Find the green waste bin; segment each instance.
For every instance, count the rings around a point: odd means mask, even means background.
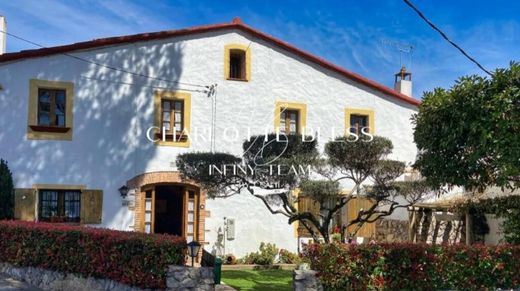
[[[220,284],[221,280],[221,273],[222,263],[222,259],[217,257],[215,260],[214,271],[214,280],[215,284]]]

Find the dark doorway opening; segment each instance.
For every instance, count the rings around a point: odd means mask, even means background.
[[[173,186],[170,185],[166,186],[156,186],[155,191],[155,226],[154,233],[163,233],[183,236],[183,229],[184,197],[184,187],[180,186]]]

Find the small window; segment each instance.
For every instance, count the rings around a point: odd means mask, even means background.
[[[228,80],[237,81],[242,81],[246,82],[251,80],[251,49],[249,45],[239,44],[226,44],[224,48],[224,79]]]
[[[166,134],[171,134],[180,135],[184,129],[184,123],[183,125],[184,115],[184,102],[181,100],[163,99],[161,102],[161,128],[165,128]]]
[[[40,190],[40,212],[39,218],[41,221],[56,222],[80,222],[81,193],[80,191],[70,190]]]
[[[366,127],[370,127],[368,121],[369,117],[365,115],[361,115],[354,114],[350,115],[350,132],[358,135],[362,133],[361,131],[364,127],[368,129],[365,129],[365,132],[369,132],[368,128]]]
[[[232,49],[230,50],[229,51],[229,79],[233,79],[244,80],[246,79],[246,52],[242,50],[238,49]]]
[[[66,94],[65,90],[45,89],[39,88],[38,93],[38,126],[46,126],[65,127],[66,123],[65,121],[66,115]]]
[[[284,108],[283,107],[280,111],[280,128],[279,126],[280,133],[287,134],[298,134],[300,133],[299,122],[299,111],[297,110],[291,110]]]

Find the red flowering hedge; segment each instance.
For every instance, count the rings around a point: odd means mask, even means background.
[[[105,229],[65,225],[59,224],[12,221],[0,221],[0,262],[8,263],[19,266],[30,266],[100,278],[107,278],[127,284],[147,288],[164,288],[166,284],[165,279],[168,265],[183,265],[185,258],[186,242],[183,238],[167,235],[149,235],[141,233],[117,231]]]
[[[520,288],[520,245],[508,245],[492,246],[476,245],[472,246],[460,245],[436,245],[400,243],[401,244],[373,244],[355,245],[337,244],[309,245],[304,254],[311,262],[311,268],[317,271],[321,281],[326,289],[333,290],[483,290],[497,288]]]

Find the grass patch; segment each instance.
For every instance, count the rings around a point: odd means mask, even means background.
[[[269,291],[279,291],[292,290],[292,270],[283,270],[279,269],[277,270],[228,270],[222,271],[222,281],[228,285],[239,290]]]

